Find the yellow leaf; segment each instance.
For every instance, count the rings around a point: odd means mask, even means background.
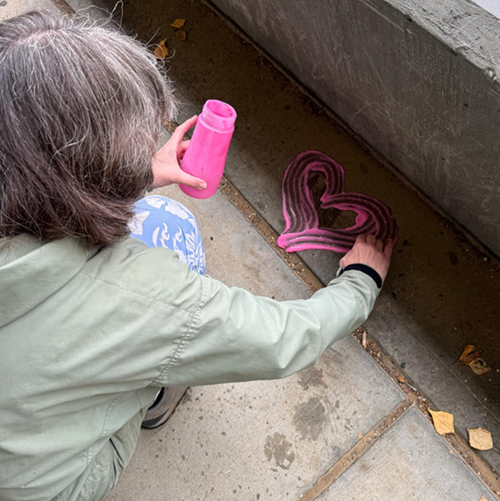
[[[482,495],[481,499],[478,501],[488,501],[488,500],[485,495]]]
[[[491,433],[480,427],[476,429],[471,429],[467,428],[469,436],[469,444],[474,448],[480,450],[489,450],[493,448],[493,443]]]
[[[187,34],[185,30],[180,29],[176,31],[176,35],[179,40],[184,41],[187,39]]]
[[[438,434],[443,435],[447,434],[454,433],[453,416],[452,414],[445,412],[437,411],[433,411],[429,409],[429,413],[431,414],[433,422],[435,429]]]
[[[169,52],[168,53],[168,48],[166,45],[167,39],[163,39],[160,43],[156,48],[154,51],[154,53],[157,59],[164,59],[168,56]]]
[[[170,25],[173,27],[178,29],[183,27],[186,21],[185,19],[177,19]]]
[[[479,352],[475,352],[475,347],[472,345],[466,345],[460,357],[459,361],[466,365],[468,365],[473,361],[478,358],[479,358],[480,354]]]
[[[483,375],[491,371],[491,367],[489,367],[485,361],[481,358],[477,358],[477,359],[472,361],[469,365],[469,366],[473,371],[474,373],[479,375]]]

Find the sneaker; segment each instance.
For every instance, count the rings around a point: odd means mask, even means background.
[[[172,415],[177,407],[177,406],[189,387],[176,388],[164,387],[159,392],[152,406],[147,411],[144,419],[140,428],[147,429],[155,429],[165,424]]]

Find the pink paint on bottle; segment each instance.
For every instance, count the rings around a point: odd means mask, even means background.
[[[204,191],[182,185],[178,185],[184,193],[194,198],[205,199],[213,196],[217,190],[222,178],[229,146],[234,130],[234,124],[237,114],[233,107],[219,100],[208,100],[205,104],[196,124],[190,144],[181,163],[181,169],[187,173],[203,180],[207,183],[207,187]]]

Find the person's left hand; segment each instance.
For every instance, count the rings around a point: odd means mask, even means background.
[[[190,141],[183,141],[184,135],[196,124],[198,117],[194,116],[178,126],[167,143],[153,156],[152,163],[152,168],[154,177],[153,188],[157,188],[173,184],[181,184],[198,189],[203,190],[208,186],[204,180],[194,177],[181,170],[180,163],[189,145]]]

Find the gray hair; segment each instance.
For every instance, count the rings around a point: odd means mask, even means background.
[[[110,27],[99,26],[84,19],[38,12],[31,12],[0,24],[0,237],[10,237],[23,233],[30,233],[40,238],[50,240],[73,236],[95,245],[110,245],[124,238],[128,233],[127,225],[133,214],[133,205],[152,182],[151,160],[156,148],[163,122],[173,117],[176,105],[168,79],[151,53],[142,44]]]

